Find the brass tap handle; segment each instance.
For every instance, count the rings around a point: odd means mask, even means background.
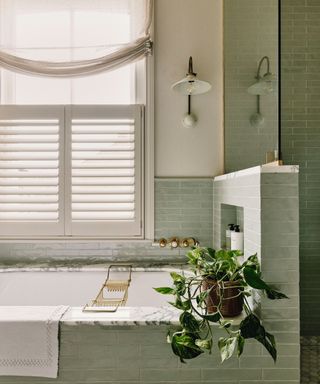
[[[166,247],[167,243],[167,240],[165,238],[161,238],[159,241],[159,245],[161,249],[162,248]]]
[[[197,241],[196,242],[195,238],[191,237],[188,239],[189,243],[189,247],[194,247],[196,245]]]
[[[199,245],[199,243],[195,238],[191,237],[190,238],[186,238],[182,240],[182,247],[186,248],[189,247],[193,247]]]
[[[169,240],[169,245],[170,243],[171,248],[178,248],[179,246],[179,239],[177,237],[173,237],[173,238]]]
[[[185,239],[183,239],[181,243],[181,247],[185,248],[189,247],[189,241],[186,237]]]

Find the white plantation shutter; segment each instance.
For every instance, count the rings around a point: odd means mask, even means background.
[[[1,106],[0,111],[0,236],[50,235],[62,235],[64,228],[64,208],[63,157],[59,155],[63,150],[63,134],[64,112],[62,107]]]
[[[143,216],[142,191],[143,107],[136,105],[116,106],[0,106],[0,236],[87,236],[128,238],[143,236],[142,220]]]
[[[126,237],[141,236],[142,232],[142,215],[141,192],[142,174],[141,170],[142,162],[142,107],[135,105],[122,106],[74,106],[69,108],[66,114],[70,133],[67,144],[71,162],[70,173],[67,178],[70,182],[70,200],[68,218],[66,228],[68,234],[88,236]]]

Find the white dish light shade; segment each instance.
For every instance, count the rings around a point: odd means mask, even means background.
[[[202,80],[197,79],[196,75],[192,74],[188,74],[186,77],[179,81],[173,84],[171,88],[175,91],[183,95],[197,95],[205,93],[209,91],[212,87],[210,83]]]
[[[267,74],[261,78],[248,88],[248,93],[254,95],[266,95],[271,94],[276,92],[276,76],[270,73],[268,74]]]

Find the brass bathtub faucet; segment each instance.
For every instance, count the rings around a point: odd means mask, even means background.
[[[184,238],[173,237],[169,239],[164,238],[160,238],[158,242],[157,242],[161,249],[167,246],[168,246],[172,249],[178,248],[178,247],[182,248],[195,247],[199,245],[199,241],[192,237]]]

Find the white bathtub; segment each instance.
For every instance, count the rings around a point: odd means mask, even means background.
[[[127,303],[125,307],[119,307],[116,313],[94,313],[82,312],[82,308],[88,303],[95,298],[102,284],[106,280],[107,268],[90,268],[74,269],[45,270],[36,268],[23,270],[19,269],[1,270],[0,277],[0,306],[45,306],[66,305],[71,307],[61,320],[68,323],[91,322],[99,321],[105,324],[113,323],[118,320],[117,325],[124,319],[126,324],[130,323],[157,322],[161,320],[173,322],[177,320],[174,308],[167,303],[173,297],[166,295],[162,295],[154,291],[153,287],[173,285],[169,272],[174,269],[133,269],[132,276]],[[128,275],[126,271],[112,271],[112,279],[121,279]]]

